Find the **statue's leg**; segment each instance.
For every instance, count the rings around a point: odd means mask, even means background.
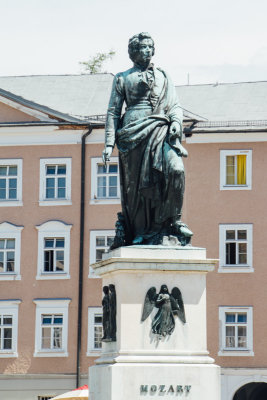
[[[165,220],[165,225],[169,234],[175,235],[183,245],[188,244],[193,234],[185,224],[181,222],[181,217],[184,194],[185,182],[185,176],[182,158],[176,152],[168,143],[165,143],[164,149],[165,159],[165,164],[164,168],[166,185],[165,202],[163,213],[167,217]]]
[[[158,213],[158,219],[162,221],[165,225],[169,222],[175,218],[178,219],[180,218],[182,209],[184,194],[185,180],[184,168],[182,158],[178,156],[176,152],[169,144],[165,142],[164,147],[164,158],[163,165],[164,183],[162,195],[162,201]]]
[[[141,143],[137,148],[129,152],[125,155],[120,154],[120,175],[122,211],[125,222],[125,236],[126,244],[139,244],[143,242],[143,235],[146,231],[150,221],[148,204],[139,191],[139,180],[142,164],[142,156],[145,150],[145,143]]]

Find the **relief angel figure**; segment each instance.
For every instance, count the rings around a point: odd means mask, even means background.
[[[147,292],[145,299],[142,317],[141,320],[143,323],[151,313],[154,307],[158,308],[158,311],[154,317],[152,321],[152,333],[159,335],[160,338],[169,335],[171,335],[174,330],[175,326],[175,322],[174,315],[177,315],[184,324],[186,322],[183,299],[180,290],[176,287],[173,288],[170,294],[166,285],[162,285],[159,293],[157,295],[155,287],[151,287]]]

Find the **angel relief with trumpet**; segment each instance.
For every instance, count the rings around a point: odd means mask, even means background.
[[[158,310],[154,317],[152,321],[152,333],[158,335],[159,339],[168,335],[171,335],[174,330],[175,326],[175,321],[174,316],[177,315],[182,322],[182,323],[186,323],[184,305],[181,292],[177,287],[174,287],[170,293],[169,293],[167,285],[162,285],[159,294],[156,293],[156,288],[152,287],[147,291],[144,304],[143,312],[141,320],[142,322],[146,320],[151,313],[154,307],[158,308]]]

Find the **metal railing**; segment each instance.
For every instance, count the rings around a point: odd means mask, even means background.
[[[98,115],[82,116],[76,115],[76,117],[78,117],[84,120],[89,121],[91,120],[105,122],[106,120],[106,114],[100,114]]]
[[[200,128],[231,127],[236,127],[263,126],[267,126],[267,120],[237,120],[235,121],[196,121],[194,128]],[[101,114],[99,115],[92,115],[84,117],[83,118],[87,120],[92,120],[104,122],[106,121],[106,114]]]
[[[200,121],[196,123],[195,127],[198,128],[202,128],[221,127],[236,127],[241,126],[245,127],[254,126],[267,126],[267,120],[240,120],[238,121]]]

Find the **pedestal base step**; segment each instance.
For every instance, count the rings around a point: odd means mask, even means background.
[[[128,364],[120,363],[111,365],[98,365],[90,368],[89,381],[90,395],[89,393],[90,400],[149,400],[161,398],[163,400],[168,400],[176,398],[180,399],[201,400],[220,400],[220,369],[217,365],[203,364],[180,365],[170,364]]]

